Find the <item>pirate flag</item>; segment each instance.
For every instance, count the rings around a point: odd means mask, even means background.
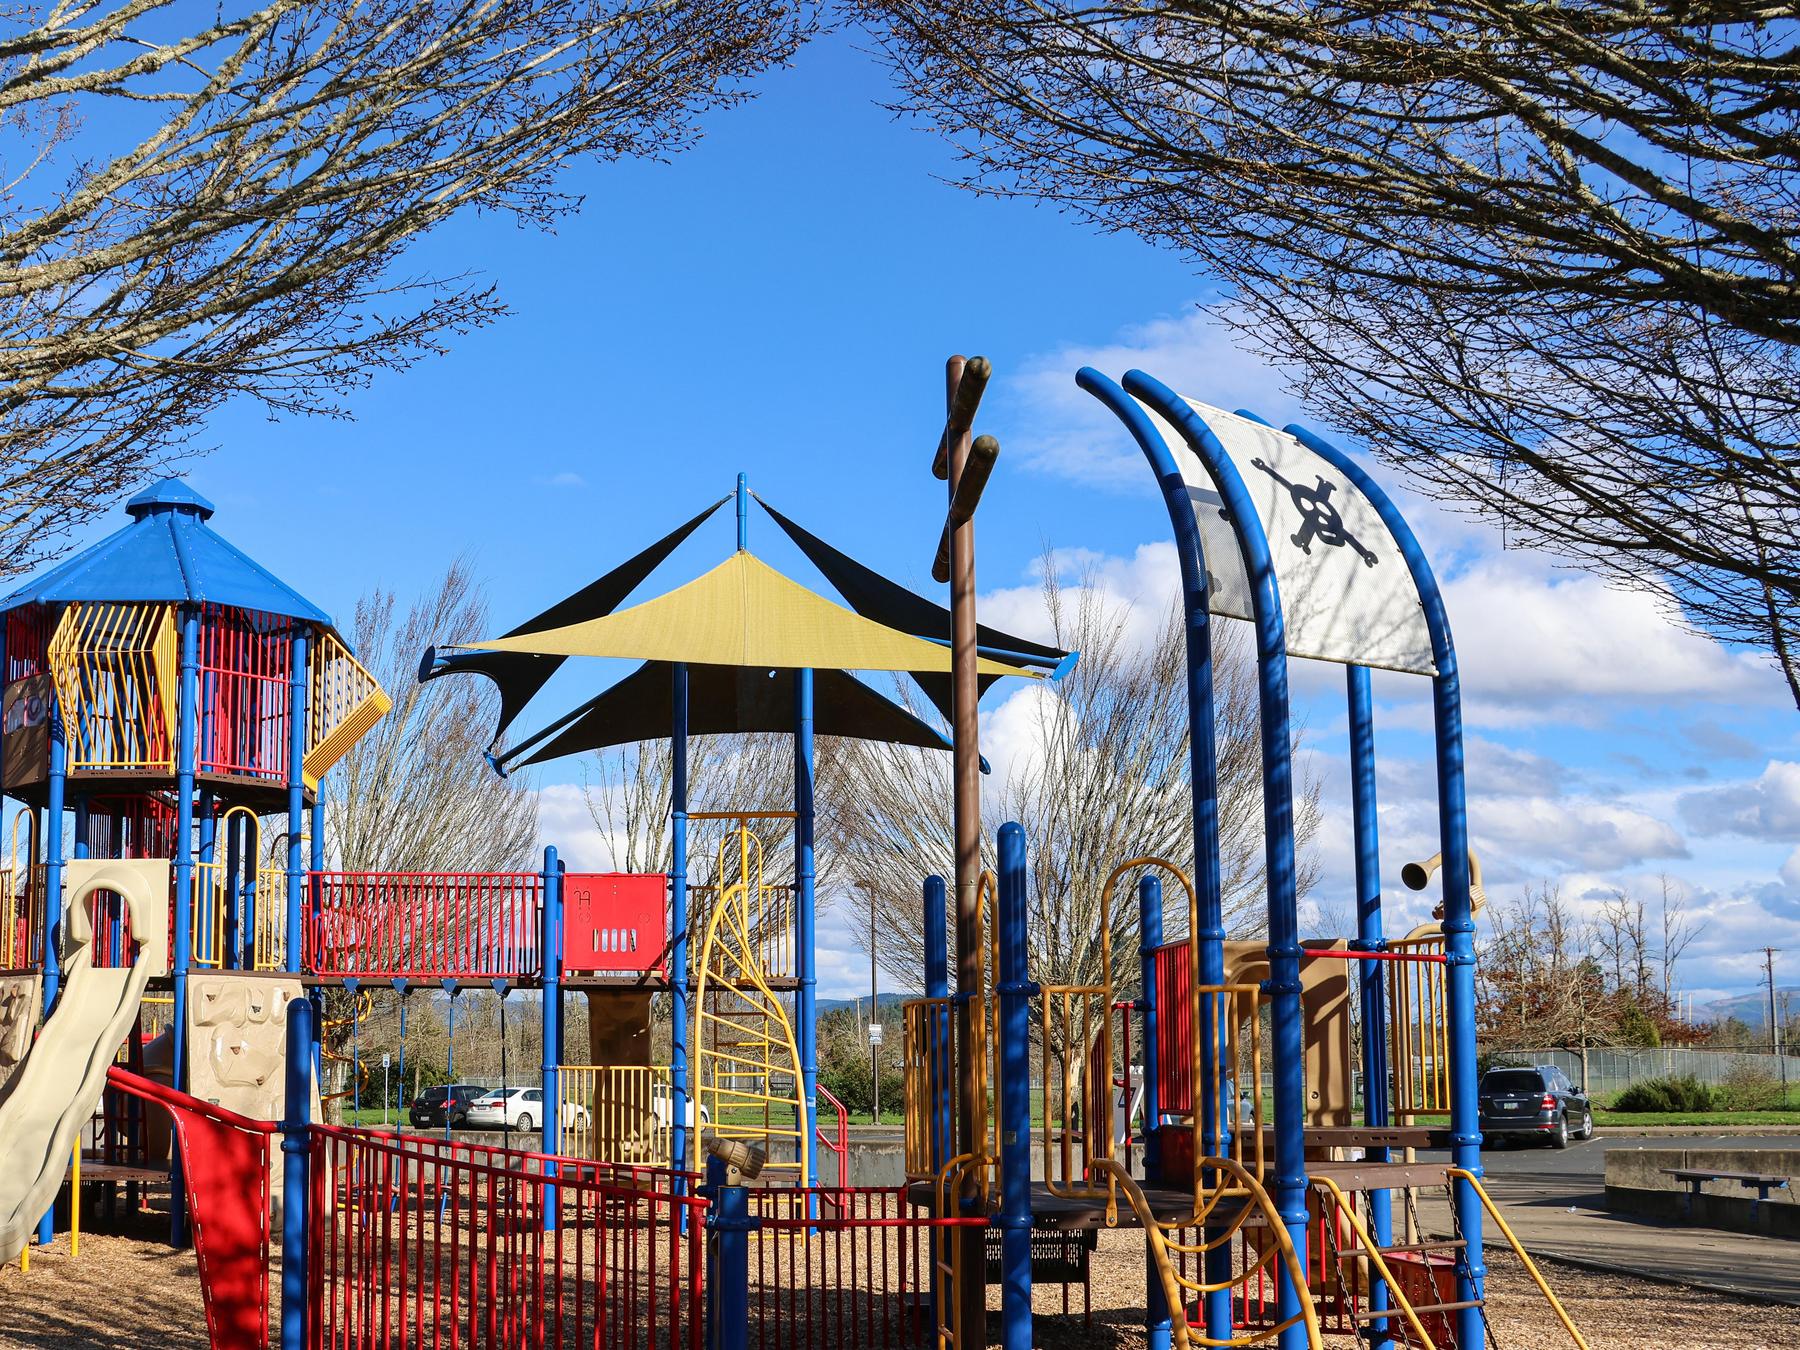
[[[1267,539],[1279,589],[1289,655],[1429,675],[1436,674],[1428,626],[1418,592],[1398,546],[1375,507],[1348,478],[1290,434],[1243,415],[1186,398],[1187,405],[1213,433],[1243,481]],[[1210,612],[1247,620],[1253,618],[1251,594],[1236,536],[1214,480],[1182,435],[1153,411],[1146,409],[1168,446],[1187,486],[1200,532],[1208,578]]]

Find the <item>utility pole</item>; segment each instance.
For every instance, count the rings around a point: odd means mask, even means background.
[[[871,1125],[880,1124],[880,1051],[883,1035],[879,1014],[876,933],[876,901],[874,888],[869,889],[869,940],[871,995],[871,1007],[869,1029],[869,1044],[871,1056],[872,1091]]]
[[[1768,997],[1768,1013],[1771,1043],[1771,1053],[1779,1056],[1781,1052],[1780,1043],[1780,1033],[1775,994],[1773,959],[1779,950],[1772,947],[1765,947],[1765,969]]]

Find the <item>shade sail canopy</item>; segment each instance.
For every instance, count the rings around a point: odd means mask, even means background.
[[[586,622],[473,644],[476,650],[620,658],[720,666],[949,672],[951,649],[866,619],[797,584],[746,551],[740,551],[694,581],[635,607]],[[1035,677],[1036,672],[983,657],[978,668],[982,674]]]
[[[588,585],[507,632],[504,637],[513,638],[543,630],[568,626],[612,613],[636,587],[729,498],[722,497],[682,525]],[[500,716],[490,744],[497,744],[515,719],[563,664],[564,657],[509,651],[466,652],[440,659],[435,649],[427,649],[419,670],[421,683],[448,674],[480,674],[495,682],[500,696]]]
[[[951,611],[911,591],[831,546],[759,497],[758,502],[858,614],[914,636],[949,641],[952,634]],[[1054,664],[1069,656],[1068,652],[978,624],[976,640],[979,645],[1041,658]],[[916,683],[947,720],[952,717],[952,687],[948,675],[914,673]],[[982,694],[998,676],[985,674],[978,679]]]
[[[516,761],[504,756],[500,760],[508,768],[538,764],[600,748],[666,738],[673,723],[673,665],[650,661],[589,702],[563,730]],[[688,728],[690,735],[760,732],[789,733],[795,729],[795,670],[693,665],[689,667]],[[814,679],[813,723],[816,734],[948,750],[951,744],[938,731],[854,677],[840,670],[817,670]]]
[[[215,508],[182,480],[170,478],[158,482],[126,502],[131,523],[63,562],[0,602],[0,610],[31,603],[124,602],[214,604],[273,614],[331,628],[331,617],[206,525]]]

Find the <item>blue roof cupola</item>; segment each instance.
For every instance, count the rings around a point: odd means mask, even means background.
[[[137,494],[127,501],[125,509],[135,520],[161,512],[177,512],[193,515],[203,522],[216,514],[213,504],[180,479],[166,478]]]
[[[331,628],[331,617],[213,530],[206,522],[215,514],[214,505],[179,478],[164,479],[129,499],[125,509],[132,518],[128,525],[62,562],[0,601],[0,611],[31,603],[129,602],[206,603],[271,613]]]

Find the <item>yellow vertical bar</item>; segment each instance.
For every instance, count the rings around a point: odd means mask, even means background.
[[[79,1257],[80,1219],[80,1184],[81,1145],[78,1137],[73,1147],[72,1168],[70,1191],[70,1252],[71,1258]]]

